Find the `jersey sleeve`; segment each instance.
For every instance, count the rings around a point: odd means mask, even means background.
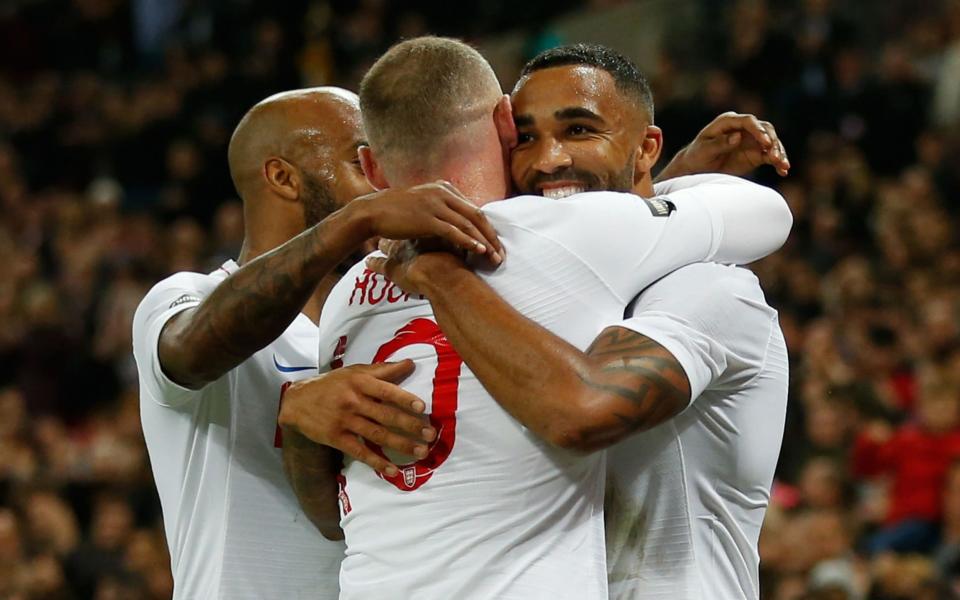
[[[650,198],[611,192],[595,192],[579,194],[560,200],[526,197],[494,203],[495,207],[486,210],[496,228],[498,218],[513,217],[512,222],[525,224],[533,233],[551,238],[585,263],[624,304],[657,279],[685,265],[707,261],[741,264],[758,259],[776,250],[784,242],[793,220],[784,200],[776,191],[733,177],[719,175],[708,177],[678,178],[666,194]]]
[[[180,405],[196,396],[200,392],[179,385],[168,377],[161,367],[158,352],[158,343],[164,327],[171,318],[184,311],[198,306],[203,299],[215,287],[214,283],[207,284],[203,275],[192,273],[178,273],[156,284],[141,301],[135,313],[133,323],[133,348],[138,370],[141,395],[149,397],[158,404],[172,407]]]
[[[678,203],[682,199],[694,197],[708,202],[720,221],[721,238],[717,243],[715,253],[708,259],[719,263],[743,265],[765,257],[781,247],[789,235],[793,222],[793,216],[784,198],[775,190],[735,176],[714,173],[673,178],[655,186],[655,192]]]
[[[685,267],[665,277],[644,291],[628,311],[632,318],[615,324],[646,336],[666,348],[681,365],[690,382],[692,399],[697,398],[705,389],[744,385],[761,372],[766,358],[766,350],[777,313],[767,305],[755,276],[745,269],[714,264],[698,264]]]

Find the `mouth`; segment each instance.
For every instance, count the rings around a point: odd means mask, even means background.
[[[540,191],[543,196],[552,199],[561,199],[576,194],[582,193],[586,191],[586,187],[580,183],[568,182],[556,182],[558,183],[545,184],[541,186]]]

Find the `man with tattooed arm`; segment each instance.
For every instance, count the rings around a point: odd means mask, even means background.
[[[232,178],[245,206],[245,239],[238,261],[229,260],[211,274],[177,273],[157,284],[140,303],[133,324],[134,352],[139,372],[143,428],[162,505],[175,585],[174,597],[223,599],[336,598],[343,544],[325,540],[308,522],[282,472],[280,445],[297,445],[297,431],[281,432],[277,425],[278,403],[284,395],[295,396],[316,385],[316,324],[323,299],[337,279],[337,266],[358,253],[371,236],[409,237],[438,236],[458,247],[495,254],[497,241],[485,219],[471,204],[427,185],[415,194],[391,193],[352,199],[371,191],[357,164],[357,148],[363,141],[356,95],[336,88],[317,88],[275,95],[254,106],[241,121],[231,139],[228,158]],[[349,453],[358,445],[357,436],[371,436],[389,403],[409,409],[422,402],[388,382],[402,379],[411,369],[407,363],[352,367],[323,378],[326,402],[312,406],[311,436]],[[418,421],[410,417],[413,437],[424,435]],[[413,441],[397,448],[410,451]]]
[[[610,598],[662,600],[759,598],[757,542],[782,438],[787,396],[787,353],[775,310],[768,306],[755,276],[743,268],[699,263],[678,269],[644,290],[629,308],[626,321],[611,322],[585,352],[528,319],[451,254],[436,253],[368,261],[398,285],[428,297],[440,327],[464,361],[502,407],[550,445],[589,453],[609,448],[605,509]],[[652,98],[630,61],[604,47],[579,45],[548,50],[527,64],[513,94],[519,141],[512,155],[512,174],[522,192],[557,197],[586,190],[617,189],[648,197],[665,191],[637,167],[631,148],[656,143]],[[715,167],[743,173],[766,161],[784,175],[789,165],[770,125],[746,116],[726,115],[726,122],[742,121],[744,130],[757,132],[760,143],[727,155]],[[715,144],[739,143],[739,135],[715,122],[697,137],[713,138]]]
[[[438,177],[452,181],[468,198],[482,205],[509,252],[503,267],[480,275],[513,310],[539,324],[576,352],[585,348],[605,324],[621,320],[625,306],[636,293],[678,267],[700,261],[749,262],[777,248],[789,231],[790,215],[776,192],[739,179],[717,175],[670,180],[654,198],[650,171],[659,156],[660,134],[634,102],[649,93],[635,70],[611,73],[602,61],[592,81],[570,90],[571,102],[547,113],[554,119],[576,119],[581,127],[573,135],[585,146],[592,140],[622,161],[616,170],[590,170],[591,178],[553,178],[549,199],[531,195],[502,200],[509,184],[508,150],[516,144],[514,156],[531,140],[530,116],[518,111],[515,127],[509,99],[503,96],[488,64],[473,49],[451,39],[422,38],[400,43],[379,59],[362,81],[360,97],[370,147],[360,149],[364,172],[375,187],[410,186]],[[603,459],[545,445],[503,411],[488,394],[491,377],[480,380],[476,352],[466,361],[451,347],[424,297],[394,289],[405,285],[402,262],[386,266],[392,278],[385,281],[357,264],[329,295],[320,327],[320,363],[326,367],[412,358],[418,369],[402,386],[431,402],[430,418],[439,435],[425,456],[390,457],[401,465],[400,472],[375,474],[354,460],[346,461],[339,496],[347,550],[340,578],[342,598],[414,597],[459,598],[603,598],[608,591],[602,532]],[[536,355],[538,348],[499,331],[494,334],[503,379],[550,358]],[[449,279],[450,312],[484,311],[460,280]],[[584,182],[597,181],[599,189],[634,184],[646,191],[643,197],[611,192],[582,193]],[[562,154],[559,140],[550,136],[544,143],[549,155]],[[534,405],[546,390],[525,388],[524,399]],[[414,291],[433,287],[430,278],[415,277]],[[624,373],[599,387],[638,382],[623,380]],[[559,371],[568,370],[570,362],[560,357]],[[566,102],[565,89],[552,90]],[[579,374],[566,373],[567,385]]]
[[[306,516],[299,510],[281,473],[278,445],[283,445],[289,457],[303,451],[317,456],[300,432],[390,475],[397,468],[358,440],[358,436],[410,455],[421,453],[436,432],[408,414],[424,411],[423,402],[394,385],[412,370],[409,362],[350,367],[316,378],[316,321],[323,298],[367,237],[378,233],[392,237],[443,236],[454,245],[494,253],[498,243],[480,215],[473,215],[460,195],[441,185],[423,185],[407,193],[393,189],[364,199],[350,211],[341,210],[352,198],[371,191],[357,165],[356,147],[363,141],[356,96],[343,90],[320,88],[279,94],[255,106],[237,128],[230,146],[230,168],[245,209],[246,240],[240,257],[209,275],[178,274],[160,283],[142,303],[135,322],[135,353],[140,371],[144,428],[163,507],[176,584],[175,597],[250,598],[296,597],[335,598],[342,544],[325,541],[305,519],[315,515],[309,507],[332,501],[306,484],[299,492],[310,499]],[[683,157],[670,164],[700,171],[739,151],[741,144],[717,146],[710,137],[698,137]],[[279,432],[275,419],[282,395],[286,428]],[[720,117],[733,131],[748,132],[738,122]],[[308,470],[292,483],[315,479]],[[318,469],[337,468],[327,460]],[[385,427],[407,434],[399,437]]]

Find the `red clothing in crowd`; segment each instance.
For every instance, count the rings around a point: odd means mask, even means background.
[[[852,467],[854,475],[861,478],[868,478],[887,474],[892,476],[892,486],[887,524],[892,525],[909,518],[936,520],[940,518],[945,474],[952,461],[960,455],[960,428],[938,434],[926,431],[914,423],[898,428],[889,440],[880,444],[861,432],[854,445]]]

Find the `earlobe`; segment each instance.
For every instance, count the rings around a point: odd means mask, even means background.
[[[358,146],[358,155],[362,170],[368,182],[378,191],[390,187],[383,173],[383,171],[369,147],[365,145]]]
[[[297,200],[299,196],[300,182],[299,175],[294,167],[284,159],[273,157],[266,160],[263,167],[263,174],[266,180],[268,187],[281,197],[288,200]]]

